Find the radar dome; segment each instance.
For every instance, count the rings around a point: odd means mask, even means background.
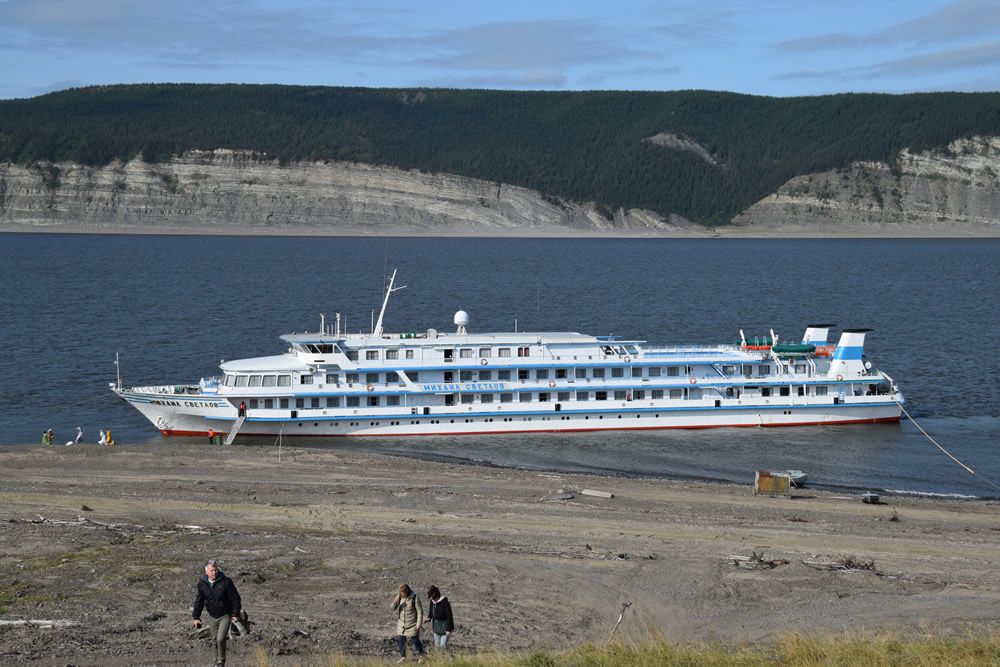
[[[458,328],[456,333],[462,334],[466,334],[466,327],[469,323],[470,320],[467,312],[463,310],[458,310],[454,316],[454,323]]]

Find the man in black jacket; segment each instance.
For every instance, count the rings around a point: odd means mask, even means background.
[[[216,659],[215,667],[224,667],[226,659],[226,645],[230,623],[238,621],[241,609],[241,598],[235,585],[231,579],[227,578],[219,567],[218,560],[208,560],[205,566],[205,574],[197,583],[197,595],[193,610],[193,626],[197,629],[202,627],[201,615],[203,609],[209,614],[208,624],[213,630]]]

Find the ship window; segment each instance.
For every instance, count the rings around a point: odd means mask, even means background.
[[[379,404],[379,396],[367,396],[367,407],[377,407]]]
[[[662,370],[660,367],[650,367],[648,370],[648,377],[660,377]],[[667,376],[679,376],[679,367],[667,367]]]
[[[626,400],[627,396],[626,391],[620,390],[614,392],[614,400],[621,401]]]
[[[541,402],[548,402],[550,399],[550,394],[547,392],[543,392],[538,394],[538,401]]]
[[[575,377],[578,379],[585,379],[587,376],[587,372],[585,368],[575,368]]]
[[[782,396],[789,396],[790,394],[790,388],[786,386],[784,386],[779,388],[779,395]]]
[[[815,389],[815,396],[827,396],[828,390],[827,386],[817,386]]]
[[[460,372],[459,380],[463,382],[467,382],[472,380],[472,371],[464,370]]]
[[[460,350],[460,358],[473,358],[473,350],[470,348],[464,348]]]
[[[643,400],[645,397],[645,391],[643,390],[635,390],[633,393],[633,399],[638,400]]]
[[[497,380],[511,380],[511,370],[497,370]]]
[[[267,409],[273,409],[274,405],[273,404],[273,399],[265,399],[264,402],[264,408]]]
[[[366,360],[370,361],[379,360],[379,354],[377,350],[367,350],[366,353]]]
[[[344,353],[348,360],[353,361],[358,361],[358,350],[346,350]]]
[[[224,382],[225,386],[229,386],[230,387],[234,386],[235,382],[235,376],[231,374],[227,374],[225,377],[225,381]]]
[[[662,390],[652,390],[651,393],[651,398],[654,399],[662,399],[664,395],[664,391]]]
[[[283,399],[279,399],[279,407],[282,409],[288,409],[289,405],[289,399],[285,398],[281,398]]]
[[[305,400],[302,398],[297,398],[296,401],[296,408],[299,409],[303,409],[305,405]]]
[[[536,379],[548,379],[549,375],[548,369],[536,369]]]
[[[258,400],[256,399],[250,399],[249,404],[249,408],[253,409],[257,409],[259,405]]]
[[[797,386],[797,392],[798,396],[803,396],[806,394],[805,389],[807,389],[803,386],[799,386],[798,388]]]
[[[592,372],[593,378],[605,378],[605,369],[601,368],[594,368]]]
[[[513,393],[501,393],[500,396],[500,403],[509,403],[513,402]]]
[[[526,403],[531,402],[532,398],[532,394],[527,392],[525,393],[520,393],[519,396],[519,402],[524,402]]]
[[[291,386],[291,375],[278,375],[278,386],[285,387]]]
[[[415,371],[408,371],[407,374],[411,381],[415,382],[419,381],[419,372]]]
[[[385,360],[395,360],[399,358],[399,350],[385,350]]]
[[[385,376],[385,381],[388,385],[388,383],[396,383],[400,382],[398,373],[394,372],[387,372]]]
[[[669,389],[669,398],[674,399],[679,399],[683,398],[683,390],[679,389]]]
[[[595,400],[602,401],[606,401],[607,399],[607,392],[605,391],[599,391],[595,392]]]
[[[488,358],[492,356],[492,349],[487,347],[479,348],[479,357],[484,358]]]
[[[762,387],[761,390],[761,396],[763,397],[767,397],[771,396],[771,391],[772,391],[770,387]]]
[[[753,376],[753,366],[748,364],[742,366],[742,372],[745,377],[749,378]]]
[[[379,382],[379,373],[366,373],[365,377],[366,379],[366,383],[371,384],[375,384]]]
[[[732,365],[724,365],[722,368],[723,373],[727,375],[732,375],[736,373],[736,366]]]
[[[498,352],[498,356],[501,357],[510,357],[511,355],[511,349],[509,348],[499,348]]]
[[[410,349],[406,349],[405,352],[405,358],[408,359],[413,359],[414,357],[414,350]]]
[[[567,376],[567,370],[565,369],[556,369],[555,371],[555,375],[556,379],[565,379]]]
[[[482,381],[492,380],[492,372],[488,370],[479,371],[478,378],[481,382]]]
[[[339,375],[334,373],[328,373],[326,376],[326,383],[331,384],[335,384],[339,383]]]
[[[276,386],[276,382],[277,378],[275,375],[264,375],[263,378],[263,385],[261,386],[268,387],[272,387]]]
[[[346,407],[359,407],[360,403],[360,398],[356,396],[352,396],[350,397],[346,397]]]
[[[528,357],[529,355],[529,347],[518,347],[517,350],[517,356],[520,357]]]
[[[320,408],[320,400],[318,397],[314,397],[310,399],[310,407],[316,409]]]
[[[570,392],[559,392],[557,395],[557,400],[561,402],[571,400],[570,397]]]
[[[666,376],[671,377],[678,377],[680,374],[680,368],[675,366],[666,368]],[[650,376],[654,375],[653,371],[655,370],[658,377],[661,369],[657,368],[656,369],[650,368]]]
[[[576,394],[576,400],[581,401],[589,401],[589,392],[585,391],[578,391]]]
[[[759,368],[759,375],[761,376],[765,376],[769,374],[770,372],[770,366],[768,365],[760,365]]]
[[[461,394],[460,401],[463,404],[470,404],[474,403],[474,394]]]
[[[388,406],[400,406],[400,396],[386,396],[386,402]]]
[[[360,380],[360,375],[357,373],[346,373],[346,382],[349,384],[358,383]]]
[[[340,408],[340,397],[328,397],[327,400],[327,407]]]
[[[615,378],[619,378],[624,377],[624,368],[620,367],[615,367],[611,369],[611,375]]]
[[[494,396],[491,394],[482,394],[480,397],[480,402],[483,403],[490,403],[494,402]]]
[[[310,374],[305,374],[300,376],[300,384],[305,385],[309,385],[313,384],[313,376]],[[252,381],[253,377],[251,375],[251,386],[254,386]]]
[[[261,386],[261,375],[250,375],[249,386],[252,387],[257,387]]]
[[[795,371],[793,371],[797,374],[805,374],[806,372],[806,365],[804,364],[795,364]]]
[[[518,375],[518,380],[527,380],[529,377],[529,371],[525,369],[518,369],[517,373]]]
[[[632,367],[631,370],[631,377],[635,378],[638,377],[642,377],[643,373],[643,371],[642,367]]]

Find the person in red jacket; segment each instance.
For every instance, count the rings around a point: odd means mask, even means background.
[[[216,667],[224,667],[226,660],[226,644],[231,623],[239,621],[241,606],[241,599],[235,584],[222,571],[217,560],[207,560],[205,567],[205,573],[197,585],[197,595],[193,610],[193,627],[197,629],[202,627],[201,616],[203,609],[209,614],[208,625],[213,628],[215,648]]]

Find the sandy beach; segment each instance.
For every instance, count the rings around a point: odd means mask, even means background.
[[[451,599],[456,618],[455,649],[463,652],[553,650],[607,640],[625,601],[633,603],[615,636],[636,643],[652,636],[687,644],[764,642],[785,632],[836,633],[846,630],[957,633],[997,631],[1000,596],[1000,502],[887,498],[879,506],[803,488],[789,498],[753,496],[750,481],[744,486],[546,473],[410,460],[337,449],[282,448],[254,446],[215,447],[170,441],[140,446],[6,447],[0,450],[0,573],[0,664],[212,664],[210,643],[188,637],[194,588],[205,558],[217,557],[239,588],[254,625],[250,636],[231,641],[231,664],[253,664],[255,652],[266,652],[272,664],[318,664],[332,654],[391,657],[394,647],[394,618],[388,606],[400,581],[421,592],[434,583]],[[9,623],[25,620],[66,622],[56,627]],[[613,499],[583,495],[583,489],[611,492]]]

